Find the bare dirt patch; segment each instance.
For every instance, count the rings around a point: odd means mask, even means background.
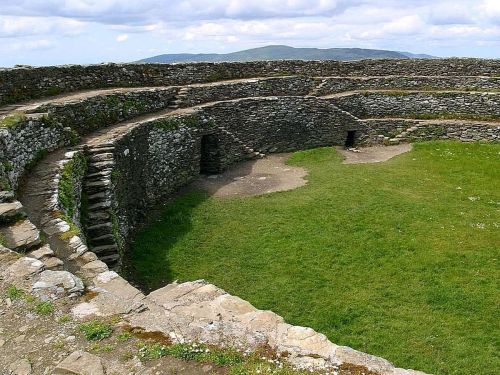
[[[337,146],[336,149],[344,158],[343,164],[377,163],[386,161],[398,155],[411,151],[413,145],[409,144],[398,144],[400,145],[382,146],[375,146],[356,149],[354,151]]]
[[[235,165],[221,174],[216,175],[202,176],[186,188],[188,191],[201,190],[206,191],[210,194],[220,197],[235,197],[260,195],[274,192],[290,190],[305,185],[307,181],[303,178],[307,175],[307,171],[303,168],[286,165],[285,163],[291,154],[287,153],[270,155],[262,159],[247,161]]]

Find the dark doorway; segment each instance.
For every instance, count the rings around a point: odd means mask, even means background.
[[[355,139],[356,131],[349,131],[348,130],[347,135],[345,142],[345,147],[350,148],[354,147],[355,145]]]
[[[216,136],[212,134],[202,136],[201,142],[201,148],[200,169],[200,173],[207,175],[216,174],[220,172],[220,157],[219,142]]]

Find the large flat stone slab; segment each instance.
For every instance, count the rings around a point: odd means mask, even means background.
[[[7,282],[14,283],[29,279],[33,277],[42,271],[44,266],[41,261],[33,258],[25,257],[21,257],[12,264],[5,270],[4,274],[4,278]]]
[[[132,326],[151,332],[160,332],[168,336],[175,342],[186,342],[199,341],[219,346],[231,346],[243,349],[256,349],[263,345],[268,345],[279,354],[284,355],[293,366],[308,370],[330,370],[341,364],[354,365],[382,375],[417,375],[422,374],[411,370],[397,369],[387,360],[332,343],[326,336],[307,327],[294,326],[284,322],[283,318],[272,312],[259,310],[246,301],[228,294],[219,288],[202,280],[180,284],[173,283],[151,293],[144,300],[147,306],[146,310],[130,314],[124,318]]]
[[[36,246],[41,243],[40,233],[36,226],[32,224],[29,220],[24,220],[17,223],[4,228],[0,228],[0,234],[3,238],[5,242],[5,246],[13,250],[18,251],[24,251]]]
[[[12,201],[14,202],[0,203],[0,223],[8,223],[14,221],[25,215],[24,214],[22,208],[23,208],[22,204],[18,201]]]
[[[75,351],[67,357],[60,363],[57,366],[52,373],[54,375],[106,375],[101,358],[100,358],[95,355],[82,351]]]

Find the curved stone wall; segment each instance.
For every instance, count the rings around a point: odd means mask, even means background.
[[[500,91],[500,77],[470,76],[379,76],[374,77],[329,77],[319,78],[320,82],[316,89],[314,94],[318,96],[322,96],[349,91],[362,90],[380,90],[384,89],[395,90],[450,90],[473,91]]]
[[[500,60],[462,59],[423,60],[409,59],[407,60],[366,60],[349,62],[327,61],[274,61],[239,63],[157,64],[107,64],[83,66],[73,65],[69,66],[32,68],[26,67],[0,70],[0,104],[17,102],[28,99],[78,90],[112,87],[184,85],[188,84],[242,78],[284,75],[299,75],[319,77],[338,76],[374,76],[397,75],[420,76],[450,76],[454,75],[497,76],[500,69]]]
[[[328,98],[334,103],[345,110],[360,118],[395,117],[417,117],[424,115],[449,118],[462,118],[495,119],[500,117],[500,93],[484,92],[460,92],[422,91],[418,92],[392,91],[369,91],[349,94],[341,94]]]
[[[24,174],[18,193],[31,221],[45,232],[45,240],[62,260],[65,268],[82,276],[100,294],[94,302],[75,310],[78,317],[86,307],[102,315],[144,313],[131,316],[130,321],[146,329],[156,328],[171,334],[170,318],[189,321],[184,332],[173,332],[172,340],[182,336],[193,341],[202,328],[206,334],[212,329],[208,317],[192,317],[188,306],[200,307],[189,298],[175,293],[187,289],[224,315],[217,328],[231,334],[243,346],[270,339],[278,351],[292,351],[290,358],[296,365],[307,368],[328,368],[333,362],[350,363],[387,375],[417,373],[395,368],[387,361],[332,344],[323,336],[307,328],[289,326],[272,313],[258,311],[245,302],[203,282],[170,285],[146,297],[107,267],[120,267],[123,255],[137,228],[146,223],[152,208],[172,197],[178,189],[193,180],[208,163],[211,172],[218,173],[237,161],[265,156],[269,153],[345,144],[348,132],[354,132],[356,144],[393,143],[434,139],[455,139],[463,141],[496,141],[500,140],[499,60],[448,59],[444,60],[422,60],[338,62],[275,61],[271,62],[202,64],[136,64],[0,69],[0,104],[84,89],[92,90],[0,107],[0,175],[3,190],[17,189]],[[256,336],[245,333],[246,318],[259,316],[252,329]],[[187,308],[185,314],[172,313],[167,306],[181,302]],[[210,142],[210,153],[203,154],[203,143]],[[170,319],[155,321],[159,314],[164,314]],[[277,334],[265,330],[283,329]]]

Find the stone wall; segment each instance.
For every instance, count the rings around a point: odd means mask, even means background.
[[[316,81],[311,78],[300,76],[292,76],[288,77],[280,77],[261,79],[252,79],[243,81],[223,82],[211,84],[204,84],[187,86],[181,95],[179,103],[181,107],[189,107],[203,103],[241,98],[250,97],[283,96],[305,96],[314,89]]]
[[[28,99],[78,90],[108,87],[153,86],[182,85],[227,79],[287,75],[301,75],[313,77],[342,76],[383,76],[387,75],[432,76],[440,75],[449,76],[463,75],[490,76],[498,76],[500,71],[500,60],[464,59],[452,59],[432,60],[408,59],[406,60],[366,60],[349,62],[327,61],[273,61],[238,63],[156,64],[107,64],[83,66],[76,65],[53,67],[25,67],[0,70],[0,104],[17,102]]]
[[[75,130],[78,134],[86,134],[90,132],[113,124],[128,119],[167,108],[178,90],[172,86],[167,88],[163,88],[136,90],[124,92],[118,92],[102,95],[93,96],[79,100],[74,100],[69,102],[45,104],[30,111],[34,113],[46,112],[49,120],[60,123],[66,127],[70,127]]]
[[[321,96],[348,91],[363,90],[397,89],[406,90],[427,90],[431,89],[450,90],[475,91],[489,90],[492,91],[500,91],[500,77],[443,76],[389,76],[385,77],[327,77],[318,79],[318,87],[315,91],[314,95]]]
[[[383,117],[416,117],[426,115],[439,117],[441,114],[445,117],[452,116],[474,118],[486,118],[496,119],[500,118],[500,93],[456,92],[366,92],[341,95],[328,99],[343,109],[360,118]]]
[[[58,124],[49,123],[42,118],[32,118],[28,117],[19,120],[14,125],[10,126],[0,127],[0,159],[1,163],[0,172],[0,179],[3,189],[8,189],[8,184],[12,190],[16,190],[21,177],[26,170],[49,152],[59,148],[70,144],[74,139],[74,135],[70,129]]]
[[[139,124],[114,142],[114,174],[113,211],[119,223],[120,236],[125,244],[137,228],[147,220],[153,207],[166,199],[200,174],[201,142],[203,136],[211,134],[217,139],[220,171],[237,162],[253,156],[248,148],[265,152],[283,152],[344,143],[347,129],[359,129],[357,122],[330,103],[316,98],[274,97],[237,100],[207,105],[197,109]],[[268,120],[267,127],[261,126]]]
[[[413,142],[435,140],[456,140],[464,142],[481,141],[492,142],[496,142],[500,141],[500,123],[496,124],[492,123],[454,120],[441,121],[431,120],[395,119],[369,119],[360,121],[360,124],[363,128],[363,138],[362,143],[370,144],[377,143],[380,139],[379,135],[383,135],[392,138],[404,131],[411,129],[405,139]]]
[[[251,148],[263,153],[284,152],[323,146],[340,145],[344,144],[348,130],[355,130],[359,128],[356,119],[340,110],[330,102],[312,97],[272,97],[266,98],[244,99],[219,103],[202,108],[203,117],[213,120],[217,125],[223,127],[231,132]]]

